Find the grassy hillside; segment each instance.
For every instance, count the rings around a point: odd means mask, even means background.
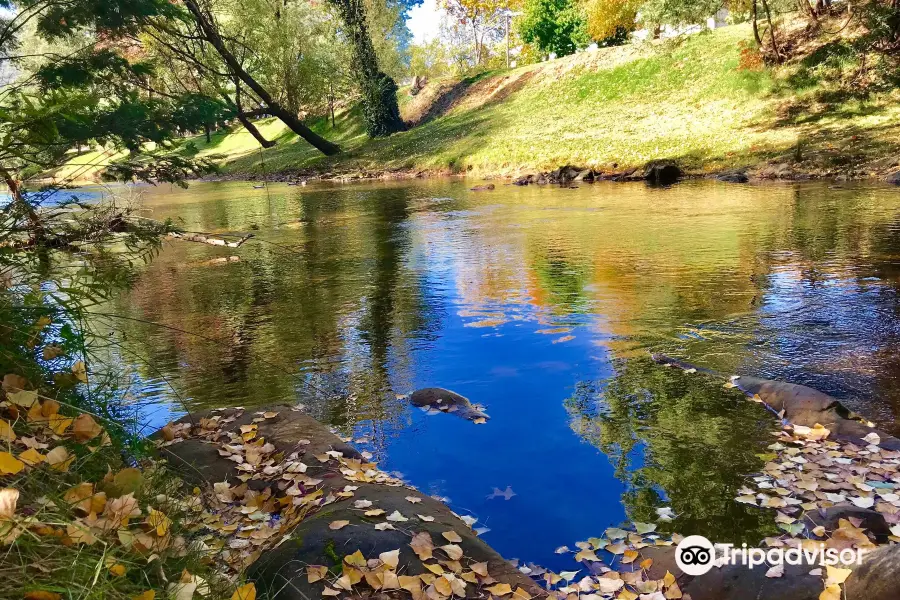
[[[341,172],[397,170],[447,170],[483,175],[550,169],[568,163],[606,168],[637,166],[656,158],[676,158],[695,171],[789,161],[795,170],[814,173],[881,172],[894,166],[900,145],[900,94],[895,90],[861,100],[847,95],[826,97],[821,93],[830,65],[840,53],[826,47],[811,58],[777,69],[740,69],[740,43],[750,38],[749,27],[743,24],[656,45],[611,48],[511,70],[484,74],[461,81],[432,83],[414,99],[402,92],[401,107],[406,119],[422,123],[407,132],[379,140],[366,140],[358,113],[339,114],[334,130],[324,119],[312,125],[317,132],[341,144],[345,152],[337,158],[325,158],[274,120],[261,121],[263,134],[281,143],[263,152],[243,128],[215,135],[209,145],[201,136],[192,141],[203,155],[220,155],[225,173],[252,174],[307,170]]]

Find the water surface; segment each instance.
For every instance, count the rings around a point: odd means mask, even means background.
[[[169,408],[155,416],[159,425],[183,403],[192,408],[302,401],[313,415],[375,454],[382,465],[428,493],[447,498],[456,512],[478,516],[486,540],[507,557],[571,568],[553,549],[582,540],[626,519],[654,521],[656,507],[670,505],[680,517],[662,529],[753,544],[775,529],[770,515],[732,501],[744,475],[759,468],[774,422],[766,412],[709,377],[660,368],[647,360],[650,352],[666,352],[727,373],[746,373],[811,385],[840,399],[896,433],[900,330],[897,293],[900,286],[900,194],[895,188],[817,184],[749,186],[696,181],[661,190],[638,184],[599,184],[572,189],[502,186],[491,192],[470,193],[465,182],[445,180],[254,189],[247,183],[210,183],[145,191],[144,202],[151,217],[177,219],[189,231],[256,234],[238,250],[181,242],[169,243],[113,308],[120,317],[103,317],[126,337],[120,358],[136,371],[135,396]],[[480,426],[446,415],[429,416],[405,403],[401,396],[426,385],[448,387],[485,406],[493,419]]]

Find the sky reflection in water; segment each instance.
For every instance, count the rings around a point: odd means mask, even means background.
[[[815,185],[749,187],[698,182],[658,191],[636,184],[582,186],[576,189],[499,186],[495,192],[471,193],[463,182],[435,181],[252,189],[248,183],[198,184],[187,190],[151,189],[144,198],[154,218],[179,217],[187,230],[257,233],[257,238],[237,251],[185,243],[170,244],[116,303],[115,311],[134,320],[106,319],[123,333],[139,383],[136,395],[172,406],[178,392],[192,408],[304,401],[316,417],[367,443],[360,445],[425,492],[447,497],[456,511],[477,516],[488,541],[504,555],[555,567],[572,567],[552,550],[598,534],[625,519],[654,520],[654,508],[669,503],[680,517],[663,529],[753,543],[774,528],[770,516],[731,501],[743,475],[759,468],[772,422],[762,410],[709,378],[662,369],[647,360],[649,351],[666,351],[727,373],[746,372],[810,385],[837,396],[892,430],[897,412],[897,292],[900,270],[900,198],[896,189]],[[428,416],[397,397],[426,385],[448,387],[487,407],[492,419],[482,427],[447,415]],[[509,486],[516,496],[487,498]],[[143,324],[136,319],[165,324],[169,329]]]

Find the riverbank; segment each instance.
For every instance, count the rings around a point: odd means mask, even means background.
[[[880,85],[866,92],[842,82],[856,67],[847,54],[846,34],[805,40],[806,47],[784,65],[769,68],[756,59],[746,44],[752,36],[748,25],[738,25],[675,40],[602,49],[514,69],[483,73],[460,80],[432,81],[414,97],[405,89],[400,92],[401,110],[411,129],[388,138],[368,140],[358,110],[338,112],[335,124],[323,119],[310,123],[316,132],[342,145],[342,154],[325,158],[272,118],[257,122],[263,135],[278,144],[263,151],[241,126],[213,134],[209,142],[202,136],[186,139],[180,151],[218,161],[222,177],[271,180],[388,178],[463,174],[476,178],[513,178],[573,165],[606,173],[626,172],[658,159],[676,160],[688,174],[703,175],[741,168],[762,179],[838,178],[883,179],[900,168],[900,91]],[[57,175],[92,178],[108,156],[90,152],[74,160]]]

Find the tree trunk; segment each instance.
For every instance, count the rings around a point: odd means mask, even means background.
[[[771,16],[771,12],[767,0],[762,0],[762,4],[766,14],[769,27],[769,32],[773,51],[777,62],[781,63],[781,57],[778,48],[775,36],[775,26]]]
[[[21,211],[26,217],[30,225],[31,233],[31,240],[36,243],[43,241],[46,236],[44,228],[39,216],[33,206],[25,199],[18,181],[13,176],[6,168],[0,166],[0,175],[4,180],[9,190],[12,200],[12,205],[13,209]]]
[[[271,113],[282,121],[294,132],[326,155],[334,155],[341,151],[339,146],[323,138],[304,125],[296,115],[287,110],[274,100],[267,90],[252,77],[241,65],[235,56],[229,51],[210,18],[202,11],[196,0],[185,0],[185,5],[191,13],[203,34],[204,38],[216,51],[235,76],[245,83],[268,108]]]
[[[755,40],[759,48],[762,49],[763,43],[759,32],[758,21],[758,11],[757,0],[753,0],[752,5],[752,27]]]
[[[209,144],[211,143],[211,128],[209,124],[204,124],[204,128],[206,143]]]
[[[397,86],[393,79],[379,69],[375,52],[368,30],[363,0],[328,0],[338,11],[347,29],[346,31],[350,39],[353,58],[353,68],[359,80],[362,93],[362,106],[367,132],[370,137],[386,136],[396,132],[405,130],[406,126],[400,115],[397,99]]]
[[[236,89],[235,94],[236,114],[238,119],[244,127],[257,141],[263,148],[270,148],[275,146],[276,142],[267,140],[249,119],[246,113],[243,112],[241,97],[240,83],[235,80]]]

